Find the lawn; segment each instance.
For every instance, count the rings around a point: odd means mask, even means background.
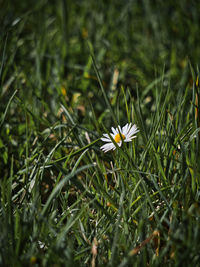
[[[200,2],[193,0],[162,1],[144,0],[114,1],[72,0],[41,1],[9,0],[1,2],[0,17],[0,190],[0,266],[47,266],[51,267],[66,266],[125,266],[156,266],[187,267],[200,266],[200,80],[199,65],[200,53]],[[106,143],[105,137],[111,141],[106,153],[101,149]],[[129,133],[135,124],[139,132]]]

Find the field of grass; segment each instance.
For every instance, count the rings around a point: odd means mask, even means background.
[[[200,266],[200,80],[199,66],[200,52],[200,2],[192,0],[164,1],[142,0],[112,1],[72,0],[42,1],[8,0],[0,4],[0,179],[0,266],[68,266],[136,266],[140,267],[147,266]],[[140,131],[132,142],[124,143],[114,151],[104,152],[99,148],[105,143],[100,139],[104,133],[111,133],[111,127],[123,126],[127,123],[136,124]]]

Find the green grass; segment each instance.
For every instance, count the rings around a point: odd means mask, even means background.
[[[200,266],[200,142],[200,94],[198,61],[200,57],[199,12],[200,5],[195,1],[105,1],[72,1],[68,0],[44,1],[29,3],[25,1],[4,1],[1,8],[0,55],[0,227],[0,266],[176,266]],[[110,132],[111,127],[124,126],[127,122],[136,124],[140,130],[133,142],[124,144],[113,152],[104,153],[100,150],[102,133]]]

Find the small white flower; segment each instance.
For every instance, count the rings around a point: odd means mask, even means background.
[[[116,129],[112,127],[112,133],[110,133],[110,134],[120,148],[122,144],[122,137],[124,142],[131,142],[133,138],[136,138],[136,133],[139,132],[136,125],[129,124],[127,123],[121,130],[121,128],[119,125]],[[102,152],[107,152],[110,150],[115,150],[116,148],[115,144],[112,141],[108,134],[103,134],[104,137],[101,138],[101,140],[107,143],[100,147],[100,149],[104,151]]]

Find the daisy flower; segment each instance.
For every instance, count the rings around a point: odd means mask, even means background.
[[[121,128],[119,125],[116,129],[112,127],[112,133],[110,133],[110,134],[115,141],[120,148],[122,144],[122,138],[124,142],[131,142],[133,138],[136,138],[136,133],[139,132],[136,125],[129,124],[127,123],[121,130]],[[106,153],[107,152],[110,150],[115,150],[116,148],[115,144],[112,141],[108,134],[103,134],[103,138],[102,136],[101,140],[107,143],[100,147],[101,150]]]

